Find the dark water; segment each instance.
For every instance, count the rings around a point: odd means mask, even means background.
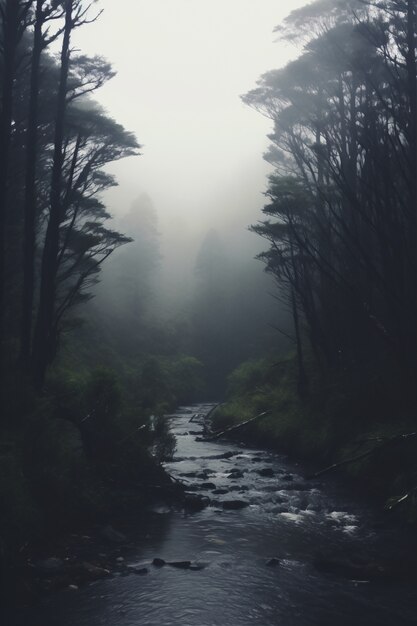
[[[410,540],[389,527],[362,503],[351,501],[335,480],[304,481],[301,469],[278,455],[255,449],[245,449],[230,443],[199,443],[188,431],[201,428],[195,421],[189,422],[193,414],[204,415],[210,408],[209,404],[181,409],[172,419],[174,431],[178,438],[177,461],[167,465],[172,475],[189,481],[190,489],[209,496],[213,504],[202,512],[187,514],[156,507],[146,528],[126,554],[128,563],[147,566],[150,572],[144,576],[117,577],[98,582],[79,591],[66,591],[49,598],[43,605],[23,615],[14,614],[9,626],[244,626],[320,626],[341,625],[388,626],[417,625],[417,599],[415,583],[396,583],[356,581],[317,572],[313,564],[316,553],[359,554],[371,558],[387,549],[394,553]],[[205,566],[199,571],[181,570],[168,566],[157,568],[149,564],[155,556],[169,561],[192,560]],[[223,510],[222,500],[240,499],[250,503],[245,509],[234,511]],[[228,494],[212,494],[213,487],[200,488],[201,483],[213,483],[217,489],[228,489]],[[272,556],[281,559],[280,566],[270,567],[265,564]],[[274,475],[266,478],[258,473],[263,468],[271,468]],[[228,459],[214,458],[228,451],[235,453]],[[231,470],[241,470],[243,477],[230,477]],[[190,473],[196,473],[200,476],[185,477]]]

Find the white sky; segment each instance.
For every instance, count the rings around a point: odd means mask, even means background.
[[[279,67],[296,54],[295,49],[276,42],[272,29],[292,10],[306,4],[306,0],[139,0],[100,0],[97,5],[105,10],[98,21],[79,30],[72,43],[88,54],[102,54],[113,63],[118,75],[94,96],[116,120],[135,133],[143,147],[142,156],[122,161],[109,168],[118,177],[119,187],[108,192],[105,201],[111,213],[121,215],[128,211],[132,202],[143,191],[151,197],[158,212],[161,234],[166,237],[164,252],[169,261],[169,249],[191,240],[198,242],[210,226],[229,232],[239,232],[248,245],[262,245],[253,234],[245,234],[247,226],[260,218],[268,166],[261,158],[268,144],[266,136],[272,124],[258,113],[243,105],[239,96],[254,87],[258,77],[269,69]],[[238,236],[234,245],[242,246]]]

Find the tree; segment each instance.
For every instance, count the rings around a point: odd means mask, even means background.
[[[49,212],[42,257],[39,301],[33,347],[32,364],[35,383],[38,388],[42,387],[47,366],[56,353],[57,320],[61,319],[63,312],[74,302],[75,292],[79,292],[94,271],[116,246],[128,240],[119,237],[113,232],[86,220],[85,210],[91,210],[91,206],[82,202],[83,196],[92,197],[113,183],[111,179],[97,172],[105,163],[135,153],[137,143],[133,136],[129,134],[103,114],[89,109],[84,102],[85,96],[100,86],[113,75],[109,65],[100,58],[90,60],[85,57],[79,58],[72,73],[70,69],[70,40],[73,29],[86,23],[90,4],[85,8],[80,0],[67,0],[65,7],[65,20],[61,56],[59,87],[57,97]],[[58,286],[63,276],[68,280],[76,268],[79,277],[73,282],[69,293],[57,304]],[[77,111],[83,114],[84,124],[72,133],[69,104],[82,99]],[[68,261],[69,243],[73,246],[72,254],[75,258],[72,266],[59,275],[60,265]],[[77,244],[74,228],[80,219],[83,224],[77,235]],[[66,233],[60,250],[60,235],[64,229]],[[65,135],[67,123],[70,130],[69,136]]]
[[[416,307],[416,175],[416,26],[415,3],[406,1],[365,3],[337,2],[326,16],[322,11],[328,4],[323,0],[291,13],[279,35],[291,39],[302,31],[301,19],[308,14],[314,17],[313,36],[308,38],[304,30],[304,51],[300,58],[280,70],[271,71],[261,77],[257,88],[244,96],[244,101],[271,118],[275,127],[269,138],[274,142],[266,157],[276,168],[276,174],[271,177],[268,193],[271,203],[263,209],[268,219],[252,228],[270,242],[271,248],[261,256],[292,304],[295,326],[302,322],[317,360],[325,365],[328,373],[337,371],[346,378],[373,362],[388,386],[399,379],[394,370],[401,371],[401,386],[410,398],[414,393],[417,368]]]
[[[25,184],[23,253],[24,263],[22,314],[21,344],[20,348],[22,359],[28,364],[31,351],[32,321],[34,300],[35,282],[36,223],[37,213],[37,202],[36,175],[38,155],[38,131],[39,109],[40,73],[42,52],[59,36],[60,30],[50,35],[47,23],[61,18],[63,14],[61,3],[54,1],[36,0],[35,18],[31,59],[30,91],[28,107],[28,114],[26,136],[26,161]]]
[[[9,169],[10,165],[13,117],[13,103],[14,85],[17,68],[21,60],[19,52],[19,45],[28,26],[32,0],[3,0],[0,4],[1,42],[1,78],[0,133],[0,367],[3,367],[4,318],[5,300],[4,296],[5,282],[5,250],[6,228],[6,214],[8,202]]]

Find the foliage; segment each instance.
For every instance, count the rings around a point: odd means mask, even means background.
[[[325,387],[344,384],[346,392],[358,389],[361,381],[370,388],[369,398],[374,398],[373,390],[378,387],[391,407],[397,395],[402,396],[411,414],[416,407],[417,339],[416,329],[417,305],[416,209],[417,205],[417,20],[415,3],[409,1],[357,3],[353,1],[330,3],[320,0],[290,14],[280,31],[280,37],[294,38],[304,18],[309,15],[316,25],[310,33],[303,30],[304,49],[300,57],[279,70],[272,70],[261,77],[256,88],[243,97],[244,101],[270,118],[273,123],[272,145],[266,157],[275,167],[266,194],[269,202],[263,209],[264,219],[251,228],[268,242],[269,248],[258,256],[277,283],[280,296],[292,311],[298,366],[299,392],[309,391],[305,363],[305,352],[312,350]]]

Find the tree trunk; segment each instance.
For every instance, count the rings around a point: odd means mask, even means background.
[[[2,88],[2,98],[0,120],[0,368],[4,365],[4,314],[6,302],[5,297],[5,251],[6,229],[6,217],[8,198],[8,182],[12,128],[13,93],[16,65],[16,55],[18,43],[20,38],[21,12],[20,2],[16,0],[6,0],[3,9],[3,65]],[[0,377],[4,371],[0,369]]]
[[[26,365],[30,357],[31,347],[33,306],[34,295],[35,269],[36,237],[35,229],[36,225],[36,176],[38,128],[39,72],[41,55],[43,47],[42,31],[43,21],[43,10],[44,0],[37,0],[32,59],[27,138],[24,213],[24,230],[23,251],[24,267],[21,339],[21,359]]]
[[[51,183],[49,219],[45,239],[42,260],[38,316],[35,332],[33,355],[32,361],[34,381],[36,388],[41,389],[43,385],[47,366],[54,352],[54,347],[56,339],[54,328],[54,320],[56,293],[56,280],[58,265],[60,230],[62,207],[61,195],[62,183],[62,174],[64,159],[63,143],[67,103],[66,102],[70,55],[70,41],[73,24],[73,12],[74,0],[67,0],[65,14],[65,24],[61,55],[61,66],[55,129],[53,164]]]

